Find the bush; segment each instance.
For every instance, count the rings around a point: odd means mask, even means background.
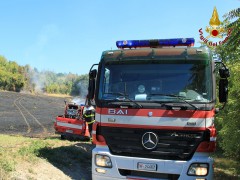
[[[233,62],[235,63],[228,64],[228,66],[231,71],[231,75],[229,83],[229,91],[228,102],[224,110],[219,113],[217,117],[217,123],[219,123],[221,127],[221,129],[219,132],[220,140],[220,146],[223,150],[225,155],[226,155],[235,159],[240,160],[240,145],[239,141],[240,137],[240,121],[239,117],[240,111],[240,82],[239,84],[240,78],[240,62]]]

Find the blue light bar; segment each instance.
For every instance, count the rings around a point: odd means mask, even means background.
[[[116,42],[116,46],[121,49],[128,48],[135,48],[152,47],[156,47],[173,46],[194,46],[194,42],[195,42],[194,38],[176,38],[174,39],[161,39],[143,40],[124,40],[118,41]]]

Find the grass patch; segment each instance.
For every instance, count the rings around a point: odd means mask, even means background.
[[[44,148],[50,147],[50,144],[48,142],[41,140],[34,140],[29,143],[19,148],[18,153],[18,155],[24,159],[29,161],[30,162],[36,162],[38,158],[39,154],[39,151]]]
[[[74,163],[82,164],[88,167],[91,167],[91,153],[85,151],[75,146],[76,145],[72,145],[70,146],[66,146],[51,148],[47,147],[43,148],[39,151],[39,156],[47,160],[57,167],[61,166],[64,167],[71,167]]]
[[[2,159],[1,157],[0,161],[0,165],[1,169],[7,173],[11,172],[15,170],[15,164],[16,164],[14,160],[6,159]]]
[[[88,142],[83,143],[79,142],[67,141],[63,141],[58,138],[39,139],[23,137],[12,136],[4,135],[0,135],[0,180],[3,176],[5,180],[6,179],[11,179],[11,174],[16,170],[16,166],[23,164],[26,162],[32,164],[33,167],[40,159],[44,159],[52,164],[56,167],[61,168],[59,167],[70,168],[74,163],[86,165],[91,167],[91,153],[87,150],[90,149],[91,144]],[[27,173],[34,174],[36,173],[30,166]],[[76,145],[80,143],[82,145],[79,147]],[[83,149],[85,147],[88,149]]]
[[[226,179],[233,180],[237,179],[236,180],[240,179],[240,163],[236,160],[230,159],[223,156],[222,154],[217,153],[213,156],[215,163],[215,168],[214,179],[219,180]]]

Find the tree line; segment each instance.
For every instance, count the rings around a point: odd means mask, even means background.
[[[9,61],[4,57],[0,55],[0,90],[14,91],[18,92],[23,91],[33,93],[49,93],[62,94],[75,95],[86,96],[87,92],[88,80],[88,75],[79,75],[71,73],[66,74],[62,73],[57,73],[50,71],[40,71],[39,72],[37,68],[33,68],[28,65],[22,66],[18,65],[15,61]]]
[[[224,62],[228,67],[230,71],[229,85],[228,86],[229,92],[228,97],[228,101],[224,109],[219,112],[216,117],[216,124],[219,132],[218,139],[218,143],[220,147],[226,156],[236,159],[240,162],[240,120],[239,116],[240,112],[240,56],[240,18],[239,20],[240,14],[240,8],[237,8],[224,15],[225,18],[224,23],[226,27],[232,29],[231,35],[229,37],[228,41],[222,45],[217,47],[215,50],[221,57]]]
[[[15,62],[13,61],[9,61],[3,57],[1,55],[0,58],[0,89],[4,90],[15,91],[20,91],[21,89],[25,84],[24,71],[24,67],[20,66]]]

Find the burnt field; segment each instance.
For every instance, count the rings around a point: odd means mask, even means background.
[[[63,114],[64,110],[64,100],[67,98],[57,97],[53,97],[41,95],[33,95],[21,93],[10,92],[0,91],[0,134],[19,135],[30,137],[46,137],[54,135],[55,132],[53,127],[53,123],[55,120],[55,116]]]

